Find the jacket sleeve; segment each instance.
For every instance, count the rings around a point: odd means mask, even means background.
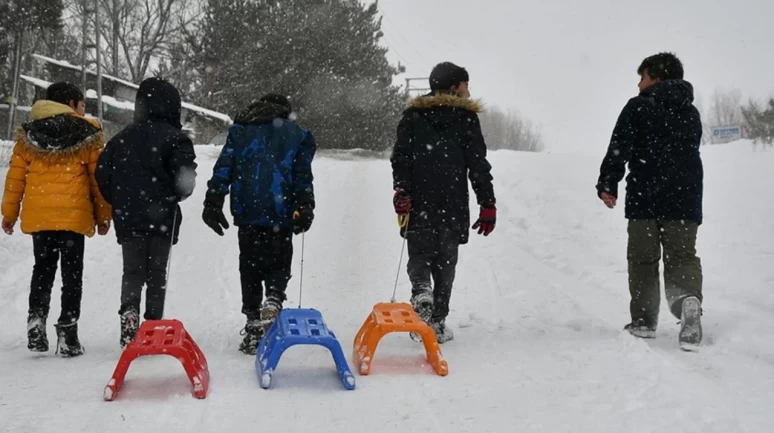
[[[631,157],[632,148],[636,135],[636,128],[634,118],[634,113],[636,113],[635,98],[629,101],[620,114],[613,132],[609,146],[600,168],[600,175],[596,187],[598,197],[604,192],[608,193],[617,198],[618,196],[618,184],[624,177],[626,169],[626,165]]]
[[[26,155],[21,149],[21,145],[17,142],[13,150],[10,167],[6,176],[5,187],[2,202],[2,215],[4,220],[10,222],[16,222],[19,217],[21,204],[24,194],[26,183],[26,177],[29,161]]]
[[[183,201],[192,195],[196,184],[196,171],[197,165],[195,161],[196,157],[192,141],[186,134],[180,132],[172,147],[172,150],[168,166],[171,172],[171,176],[175,181],[175,187],[178,201]]]
[[[114,147],[113,140],[110,140],[103,151],[98,156],[96,168],[94,173],[94,177],[96,181],[99,192],[102,198],[108,205],[112,205],[112,188],[113,166],[113,161]]]
[[[487,159],[487,147],[482,132],[480,121],[477,115],[473,115],[471,120],[469,130],[470,138],[468,145],[465,149],[465,157],[468,170],[468,175],[479,205],[496,202],[493,185],[493,177],[491,173],[492,166]]]
[[[99,164],[99,159],[103,151],[103,143],[101,138],[97,147],[89,149],[87,167],[89,176],[91,193],[93,201],[94,215],[98,225],[104,225],[110,223],[112,214],[111,206],[107,202],[100,191],[96,176],[97,169]]]
[[[412,121],[410,115],[404,114],[397,127],[397,136],[390,159],[392,168],[393,180],[393,190],[404,190],[410,193],[412,188],[411,181],[414,157],[413,150],[413,133],[411,123]]]
[[[229,133],[225,144],[222,149],[220,154],[214,166],[212,176],[207,185],[208,188],[206,202],[211,195],[223,197],[229,194],[231,184],[233,180],[233,174],[235,162],[234,154],[235,150],[234,143],[236,133],[234,128],[232,127]]]
[[[313,208],[315,207],[315,200],[313,182],[314,179],[311,165],[316,152],[316,140],[310,131],[304,131],[304,136],[294,160],[293,167],[294,191],[296,206],[307,206]]]

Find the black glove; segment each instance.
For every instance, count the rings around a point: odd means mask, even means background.
[[[293,232],[297,235],[305,232],[309,230],[311,226],[314,219],[313,207],[306,205],[302,205],[296,209],[293,215]]]
[[[223,229],[229,229],[229,224],[222,210],[225,197],[213,193],[208,190],[204,204],[204,209],[202,214],[202,218],[205,224],[211,228],[215,232],[221,236],[224,235]]]

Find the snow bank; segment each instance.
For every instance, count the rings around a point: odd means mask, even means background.
[[[766,332],[774,314],[774,246],[772,179],[773,152],[754,151],[750,142],[704,147],[706,178],[705,222],[700,231],[698,249],[705,271],[705,343],[698,354],[678,350],[676,321],[664,307],[656,340],[640,341],[621,331],[628,318],[626,259],[626,224],[621,207],[611,212],[597,199],[594,186],[604,148],[594,155],[492,152],[498,204],[498,225],[490,237],[475,236],[461,249],[449,323],[457,338],[441,347],[451,374],[439,378],[425,361],[422,347],[400,333],[384,337],[374,358],[371,376],[357,376],[357,391],[343,391],[328,351],[311,345],[286,351],[268,392],[260,389],[253,359],[237,352],[243,326],[236,228],[219,237],[201,223],[202,202],[219,146],[197,146],[198,178],[194,195],[182,204],[184,216],[180,243],[173,249],[165,317],[180,319],[206,354],[213,380],[208,399],[196,401],[178,360],[164,357],[144,358],[134,362],[117,402],[103,403],[99,400],[120,355],[118,311],[122,270],[120,249],[112,235],[86,240],[83,310],[79,331],[87,354],[72,360],[57,359],[52,352],[37,356],[27,351],[25,328],[29,279],[33,261],[29,237],[18,234],[0,239],[0,259],[5,266],[0,282],[0,369],[0,399],[0,416],[7,431],[56,432],[65,424],[69,430],[86,432],[187,431],[241,431],[255,427],[257,409],[272,416],[260,416],[260,428],[272,431],[363,432],[363,421],[389,431],[512,432],[762,432],[770,430],[774,383],[774,343]],[[354,336],[375,303],[390,300],[402,245],[391,203],[392,199],[389,161],[320,156],[314,163],[317,204],[315,222],[305,239],[304,306],[319,309],[349,355]],[[295,254],[286,307],[298,306],[301,241],[294,238]],[[403,260],[399,275],[398,302],[407,301],[411,292]],[[59,295],[54,295],[50,318],[59,314]]]

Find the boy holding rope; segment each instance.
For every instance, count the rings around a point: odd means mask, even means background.
[[[209,181],[202,218],[213,231],[222,236],[229,225],[223,212],[225,195],[231,194],[230,207],[238,233],[240,254],[239,261],[242,295],[242,312],[247,318],[239,351],[254,356],[263,335],[277,318],[286,298],[286,290],[290,275],[293,252],[292,236],[310,230],[314,216],[315,202],[311,164],[316,150],[315,139],[311,133],[294,122],[290,103],[286,97],[269,93],[239,113],[236,117]],[[266,292],[266,301],[262,304],[264,284]]]

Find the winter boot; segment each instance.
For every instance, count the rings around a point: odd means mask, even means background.
[[[239,334],[245,336],[239,347],[240,351],[248,355],[255,355],[259,344],[264,334],[263,328],[261,325],[261,321],[257,319],[248,319],[245,326]]]
[[[49,349],[49,344],[46,331],[46,317],[38,314],[30,314],[28,317],[27,327],[28,345],[28,350],[35,352],[47,352]]]
[[[139,327],[139,313],[133,309],[130,308],[122,313],[120,319],[121,328],[120,343],[121,348],[124,349],[135,337]]]
[[[454,336],[453,331],[445,325],[445,318],[440,320],[433,320],[431,325],[436,335],[437,341],[439,344],[443,344],[449,341],[453,340]]]
[[[62,357],[73,357],[82,355],[84,352],[84,348],[81,344],[78,337],[78,331],[77,322],[74,322],[66,324],[55,324],[58,339],[56,353]]]
[[[701,319],[702,311],[701,304],[698,298],[694,296],[686,297],[682,302],[681,327],[679,334],[679,343],[681,348],[686,351],[696,351],[702,340],[703,335],[701,323]]]
[[[646,323],[643,319],[638,319],[624,326],[624,330],[628,331],[632,335],[639,338],[652,339],[656,337],[656,326]]]
[[[432,290],[428,287],[424,287],[414,292],[411,297],[410,302],[414,310],[425,323],[430,324],[433,311],[434,299]],[[418,333],[411,332],[410,336],[414,341],[421,342],[421,338]]]
[[[424,322],[429,324],[432,316],[434,303],[433,292],[428,288],[422,288],[422,289],[413,293],[410,302],[413,308]]]
[[[274,298],[270,297],[266,299],[261,310],[261,320],[263,328],[263,333],[267,332],[272,325],[276,320],[278,318],[279,314],[283,307],[282,302]]]

